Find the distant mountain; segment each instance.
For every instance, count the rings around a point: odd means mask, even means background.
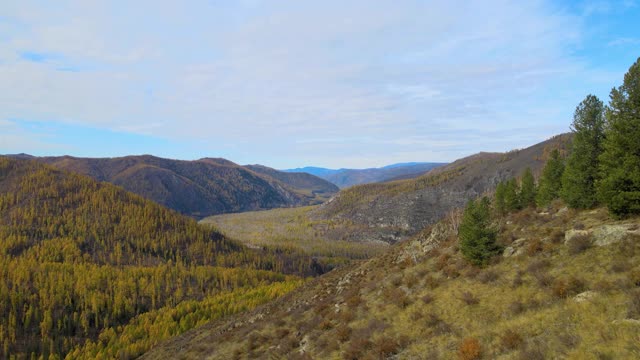
[[[284,172],[305,172],[322,178],[336,185],[341,188],[346,188],[355,185],[387,181],[399,178],[411,178],[419,176],[430,170],[439,166],[446,165],[446,163],[407,162],[409,163],[400,163],[388,165],[380,168],[354,169],[331,169],[316,167],[308,167],[284,170]]]
[[[308,174],[297,174],[285,173],[262,166],[254,166],[244,167],[225,159],[215,158],[206,158],[194,161],[184,161],[160,158],[148,155],[113,158],[77,158],[68,156],[58,157],[31,157],[24,154],[11,156],[17,158],[31,158],[54,166],[58,168],[90,176],[99,181],[109,182],[187,215],[198,218],[216,214],[276,208],[318,204],[328,199],[340,189],[326,181]]]
[[[401,240],[434,223],[453,209],[463,207],[467,201],[493,189],[501,181],[521,175],[528,166],[535,173],[539,173],[552,149],[559,148],[564,152],[571,139],[571,134],[563,134],[525,149],[511,151],[506,153],[479,153],[456,161],[448,165],[436,168],[417,178],[354,186],[341,192],[316,210],[315,216],[320,219],[342,219],[371,229],[375,228],[379,229],[377,239],[367,234],[367,240],[382,240],[390,242]]]

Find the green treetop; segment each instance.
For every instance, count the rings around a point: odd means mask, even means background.
[[[601,179],[598,183],[597,188],[599,197],[613,215],[617,217],[640,213],[640,57],[630,68],[624,77],[623,83],[620,87],[612,89],[610,95],[610,103],[606,113],[606,125],[605,138],[603,142],[603,152],[599,158]]]

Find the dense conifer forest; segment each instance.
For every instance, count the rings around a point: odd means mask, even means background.
[[[154,312],[166,313],[177,306],[208,309],[191,314],[186,321],[180,315],[169,318],[179,326],[170,333],[176,334],[222,313],[229,313],[252,307],[298,285],[300,276],[314,275],[322,271],[322,266],[303,254],[276,248],[250,249],[225,237],[213,228],[200,226],[195,221],[108,183],[99,183],[85,176],[61,171],[33,161],[0,158],[0,277],[0,354],[5,358],[27,358],[32,357],[61,358],[88,340],[94,340],[89,358],[111,346],[99,340],[117,337],[123,326],[140,314]],[[128,348],[128,340],[119,340],[119,356],[126,358],[140,354],[153,343],[147,343],[146,347]],[[247,301],[247,289],[259,287]],[[227,298],[226,302],[215,301],[222,296]]]

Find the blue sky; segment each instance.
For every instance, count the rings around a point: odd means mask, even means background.
[[[320,1],[250,0],[228,1],[23,1],[11,0],[0,3],[0,153],[28,153],[36,155],[115,156],[145,153],[180,159],[223,157],[239,163],[259,163],[278,168],[312,165],[330,167],[368,167],[408,161],[449,161],[481,151],[503,151],[528,146],[569,129],[575,106],[590,92],[607,102],[610,89],[620,84],[627,69],[640,55],[640,3],[636,1],[492,1]]]

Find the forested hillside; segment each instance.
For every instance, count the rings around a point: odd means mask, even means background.
[[[283,274],[313,275],[323,268],[305,255],[289,250],[265,248],[251,251],[239,243],[226,238],[214,229],[199,226],[195,221],[108,183],[99,183],[85,176],[58,170],[38,162],[0,157],[0,273],[3,280],[0,284],[0,340],[2,357],[16,356],[21,359],[32,355],[59,358],[88,340],[98,340],[106,336],[115,341],[123,330],[122,326],[141,314],[156,310],[165,312],[187,300],[192,301],[192,307],[205,306],[209,310],[195,314],[183,313],[170,318],[158,318],[153,321],[176,321],[180,326],[163,336],[174,335],[214,317],[252,307],[300,284],[296,276]],[[221,303],[206,299],[224,294],[231,300],[236,296],[234,291],[283,282],[292,284],[256,293],[246,305],[235,307],[232,300]],[[151,339],[145,333],[143,346],[131,344],[134,339],[129,336],[119,341],[120,358],[127,358],[139,354],[161,338]],[[99,342],[91,348],[94,354],[111,351],[112,342]]]
[[[224,159],[206,158],[194,161],[186,161],[167,159],[147,155],[112,158],[78,158],[69,156],[57,157],[28,157],[65,170],[87,175],[99,181],[110,182],[132,192],[189,216],[199,218],[216,214],[317,204],[326,200],[338,191],[337,187],[322,179],[306,174],[288,174],[264,167],[244,167]]]

